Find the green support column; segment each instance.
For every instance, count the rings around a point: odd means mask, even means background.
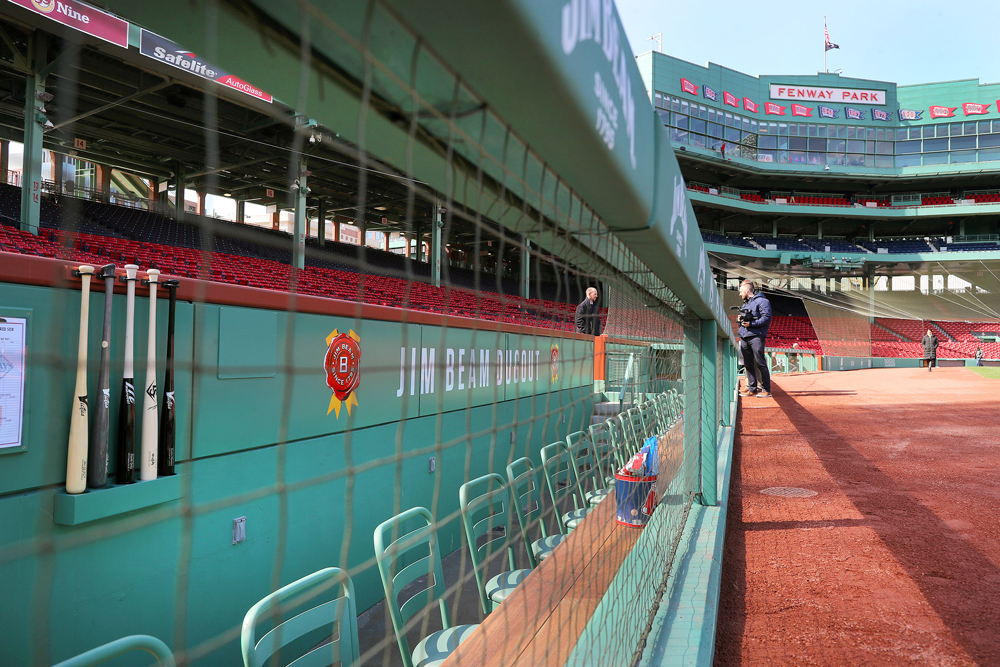
[[[723,426],[730,426],[730,409],[731,393],[730,389],[731,379],[731,343],[726,339],[723,344],[723,348],[721,357],[722,369],[722,400],[718,408],[720,412],[720,420]]]
[[[29,40],[30,66],[25,85],[25,108],[21,200],[21,229],[37,235],[40,223],[41,173],[43,158],[43,144],[44,124],[48,119],[42,111],[45,103],[37,95],[45,93],[45,76],[42,72],[46,65],[47,35],[37,30]]]
[[[326,237],[326,201],[321,199],[318,203],[318,218],[317,223],[318,227],[317,230],[318,242],[321,247],[325,246]]]
[[[245,201],[241,199],[236,199],[236,221],[239,223],[245,223]]]
[[[293,254],[292,267],[299,269],[304,269],[305,242],[306,198],[308,191],[306,174],[307,169],[304,159],[299,166],[297,183],[299,187],[293,192],[294,202],[293,235]]]
[[[716,396],[717,350],[717,323],[713,320],[701,320],[701,360],[702,372],[701,401],[701,470],[702,504],[706,506],[715,506],[718,501],[717,474],[717,437],[718,429]]]
[[[434,213],[431,218],[434,220],[432,234],[432,284],[437,287],[441,287],[441,264],[443,252],[442,243],[442,232],[443,224],[441,212],[441,208],[435,203]]]
[[[414,236],[414,260],[420,262],[427,261],[424,256],[423,241],[423,224],[417,224]]]
[[[183,172],[183,167],[180,163],[176,163],[174,175],[175,203],[174,211],[175,221],[183,221],[185,213],[185,191],[186,183]],[[110,170],[108,173],[108,180],[110,183]]]
[[[529,294],[530,288],[530,241],[525,237],[521,255],[521,291],[521,296],[526,299],[530,298]]]

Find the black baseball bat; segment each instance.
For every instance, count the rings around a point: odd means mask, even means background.
[[[126,274],[122,279],[127,284],[125,342],[123,373],[119,415],[119,424],[117,440],[117,452],[116,483],[121,484],[130,484],[135,482],[135,404],[134,381],[134,319],[135,287],[138,265],[130,264],[125,266]]]
[[[107,485],[110,400],[110,343],[113,291],[116,267],[113,263],[101,268],[96,275],[104,280],[105,292],[105,302],[99,373],[96,400],[92,402],[95,407],[95,418],[92,424],[93,429],[88,450],[88,469],[87,484],[89,488],[101,488]]]
[[[166,362],[164,382],[164,400],[161,406],[158,463],[158,476],[175,475],[175,407],[174,384],[174,342],[176,293],[179,284],[178,280],[173,279],[161,282],[161,286],[167,289],[169,298],[168,313],[168,323],[166,343]]]

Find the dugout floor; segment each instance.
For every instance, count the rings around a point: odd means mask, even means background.
[[[864,370],[775,377],[772,399],[742,398],[735,445],[716,649],[717,665],[1000,665],[1000,380],[983,377],[965,368]]]

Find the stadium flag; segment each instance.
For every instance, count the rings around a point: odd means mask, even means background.
[[[829,34],[826,23],[826,17],[824,17],[824,25],[825,47],[825,51],[828,51],[832,49],[840,49],[839,45],[835,44],[830,41]]]
[[[687,79],[682,77],[681,80],[681,87],[683,92],[688,93],[694,95],[698,95],[698,86],[697,86]]]

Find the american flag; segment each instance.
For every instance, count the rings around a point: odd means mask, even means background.
[[[825,45],[825,51],[828,51],[832,49],[840,49],[839,45],[833,44],[830,40],[829,34],[825,20],[824,23]]]

